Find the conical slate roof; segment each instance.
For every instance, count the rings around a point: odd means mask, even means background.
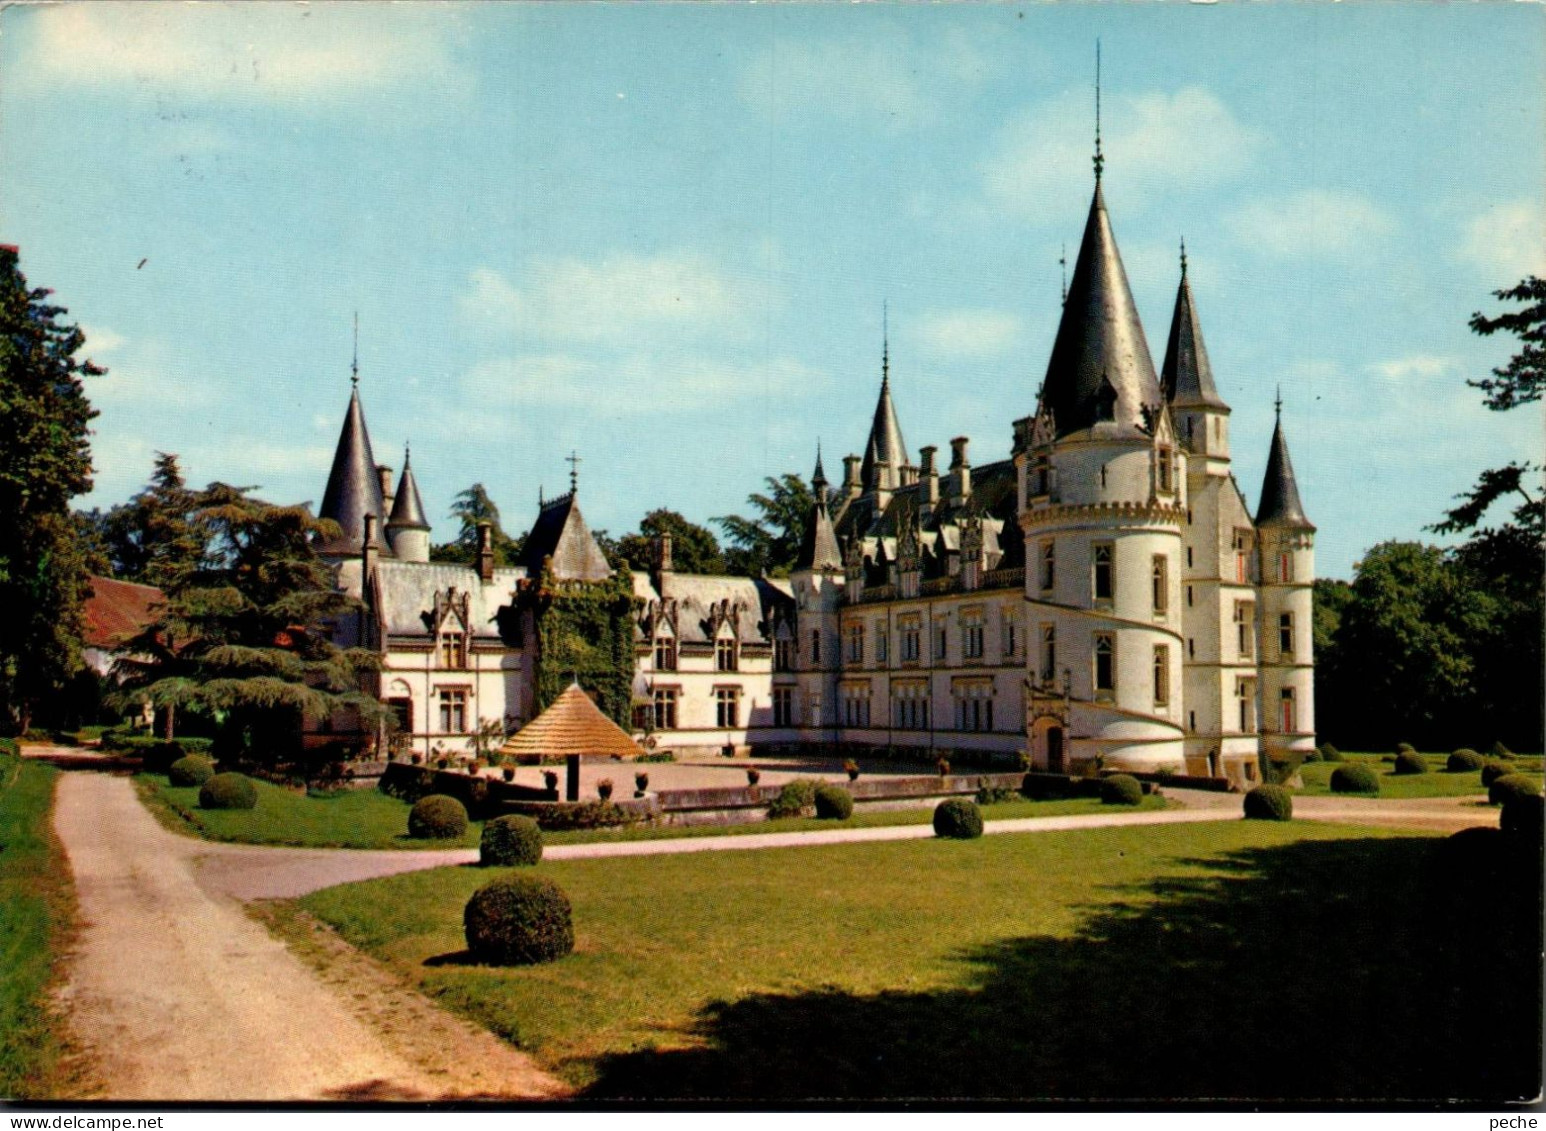
[[[1274,429],[1268,463],[1265,471],[1256,521],[1257,526],[1276,526],[1311,530],[1315,529],[1303,510],[1288,449],[1279,417]]]
[[[842,562],[827,505],[825,477],[818,452],[817,461],[812,480],[815,496],[795,566],[795,570],[815,570],[842,569]]]
[[[1183,258],[1182,271],[1161,377],[1165,397],[1170,403],[1185,407],[1200,406],[1228,408],[1216,390]]]
[[[910,463],[889,388],[889,361],[883,365],[883,379],[870,434],[861,466],[860,482],[865,489],[872,489],[876,484],[875,470],[878,464],[898,468]]]
[[[573,491],[563,496],[543,503],[536,522],[527,538],[520,562],[531,577],[539,576],[545,558],[551,558],[555,577],[562,580],[600,581],[612,576],[612,571],[603,552],[586,526]]]
[[[318,516],[336,521],[341,528],[341,536],[325,541],[318,549],[323,554],[359,554],[363,543],[365,515],[372,514],[378,518],[374,541],[378,549],[385,551],[381,525],[384,509],[384,501],[357,388],[352,393]]]
[[[387,524],[389,528],[430,529],[412,470],[410,456],[405,452],[404,466],[397,487],[390,517]]]
[[[1120,433],[1139,435],[1143,421],[1142,408],[1160,405],[1161,393],[1150,354],[1109,221],[1098,181],[1043,386],[1043,400],[1053,412],[1058,437],[1084,430],[1104,420],[1114,421]]]
[[[505,757],[528,755],[559,756],[631,757],[644,753],[631,737],[601,711],[576,682],[565,690],[536,718],[506,740],[498,752]]]

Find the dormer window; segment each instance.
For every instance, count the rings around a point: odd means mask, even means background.
[[[654,643],[654,668],[658,671],[673,671],[677,669],[677,651],[675,638],[668,635],[656,636]]]
[[[441,666],[446,669],[457,670],[466,668],[467,662],[466,635],[463,631],[443,631],[440,640]]]
[[[1172,450],[1168,448],[1160,448],[1157,454],[1157,479],[1159,491],[1169,493],[1174,491],[1174,458]]]
[[[780,637],[774,641],[774,671],[786,672],[794,670],[794,641],[787,637]]]
[[[716,671],[729,672],[738,670],[738,655],[737,642],[733,638],[721,637],[715,641],[715,651]]]

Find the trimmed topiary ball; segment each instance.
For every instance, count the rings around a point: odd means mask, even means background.
[[[249,810],[256,808],[257,792],[252,781],[242,774],[231,772],[214,774],[200,787],[199,806],[205,809]]]
[[[1345,761],[1344,757],[1338,749],[1333,745],[1329,743],[1324,743],[1319,748],[1322,757],[1325,762],[1332,763],[1341,763]]]
[[[538,823],[530,817],[519,815],[507,815],[492,819],[485,824],[480,840],[480,866],[524,866],[535,865],[542,859],[543,839]]]
[[[983,823],[979,807],[969,799],[956,797],[946,799],[937,805],[933,815],[933,827],[937,837],[954,839],[973,839],[983,835]]]
[[[1331,792],[1349,794],[1378,794],[1380,790],[1378,775],[1369,767],[1353,763],[1345,763],[1334,770],[1329,781]]]
[[[816,788],[814,795],[815,816],[822,819],[846,820],[853,815],[854,802],[847,790],[835,785],[824,784]]]
[[[1305,754],[1304,763],[1318,763],[1324,761],[1323,754],[1319,748],[1313,748]]]
[[[1490,788],[1498,778],[1514,773],[1514,768],[1502,760],[1489,759],[1484,762],[1481,772],[1481,784]]]
[[[1492,745],[1490,753],[1495,757],[1505,760],[1512,760],[1516,758],[1515,753],[1505,746],[1501,741],[1497,741]]]
[[[1279,785],[1266,784],[1254,788],[1244,796],[1244,816],[1248,819],[1286,821],[1292,820],[1292,798],[1289,790]]]
[[[1428,773],[1428,765],[1425,759],[1417,752],[1408,750],[1398,753],[1395,759],[1393,773],[1397,775],[1416,775]]]
[[[1474,772],[1483,768],[1485,760],[1477,751],[1467,748],[1460,748],[1451,753],[1446,760],[1446,771],[1452,773]]]
[[[1542,788],[1540,782],[1528,775],[1513,773],[1496,777],[1489,787],[1488,798],[1490,804],[1501,805],[1513,798],[1537,796]]]
[[[1104,778],[1101,783],[1100,794],[1102,804],[1136,806],[1142,803],[1143,795],[1142,786],[1136,778],[1126,774],[1117,774]]]
[[[468,949],[478,961],[498,965],[520,965],[550,962],[570,953],[574,945],[572,910],[568,897],[552,880],[538,876],[516,874],[496,879],[477,890],[469,900],[464,911],[464,929]]]
[[[445,794],[431,794],[418,801],[410,812],[408,820],[408,836],[417,839],[455,839],[465,834],[468,824],[467,811],[460,801]]]
[[[215,775],[214,764],[207,758],[190,754],[175,761],[168,767],[167,773],[169,784],[181,787],[201,786]]]
[[[1410,744],[1405,742],[1401,742],[1397,744],[1395,753],[1398,755],[1404,753],[1417,753],[1416,748]]]

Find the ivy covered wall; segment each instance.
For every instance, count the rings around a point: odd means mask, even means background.
[[[532,612],[536,636],[536,710],[542,711],[577,678],[582,688],[593,694],[601,710],[626,730],[631,728],[632,689],[635,663],[635,603],[631,576],[625,566],[608,580],[596,582],[557,580],[546,568],[537,583],[523,583],[516,597],[520,610]]]

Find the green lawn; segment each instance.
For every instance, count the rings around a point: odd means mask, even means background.
[[[1465,773],[1444,772],[1445,755],[1425,756],[1430,768],[1430,773],[1411,775],[1394,775],[1393,764],[1381,761],[1378,755],[1351,755],[1349,761],[1367,766],[1379,775],[1381,798],[1409,799],[1487,794],[1487,788],[1481,784],[1480,771]],[[1329,780],[1336,767],[1336,763],[1308,763],[1300,770],[1304,786],[1296,792],[1308,795],[1331,795]],[[1517,759],[1518,772],[1532,773],[1539,779],[1541,775],[1540,759]]]
[[[313,797],[257,781],[259,805],[252,811],[207,811],[199,808],[197,788],[171,787],[161,775],[140,774],[136,779],[142,797],[168,827],[218,841],[312,847],[381,848],[476,847],[482,826],[475,823],[461,841],[416,841],[405,836],[409,805],[375,790],[348,791],[329,797]],[[726,835],[739,835],[852,827],[927,824],[932,820],[932,808],[860,812],[845,823],[804,817],[726,826],[651,826],[622,829],[577,830],[545,833],[545,843],[556,845]],[[1069,815],[1103,811],[1100,800],[1084,799],[1054,802],[1012,801],[984,808],[987,820]],[[1163,808],[1161,798],[1145,798],[1143,808]]]
[[[0,755],[0,1098],[42,1098],[56,1093],[62,1044],[62,1023],[50,1007],[49,995],[56,972],[53,959],[63,950],[72,919],[72,894],[67,863],[49,824],[56,770],[50,766]]]
[[[1073,1097],[1494,1098],[1535,1093],[1539,1059],[1538,901],[1528,892],[1502,899],[1473,880],[1445,882],[1435,839],[1347,827],[1243,821],[761,851],[542,863],[536,871],[562,884],[575,905],[577,952],[550,966],[507,970],[468,965],[460,925],[466,898],[495,872],[466,867],[411,874],[316,892],[299,903],[448,1005],[516,1042],[591,1097]]]
[[[476,847],[482,828],[474,824],[460,841],[430,841],[410,839],[406,833],[409,805],[371,789],[352,790],[325,797],[308,795],[257,781],[258,805],[250,811],[200,809],[197,787],[172,787],[161,775],[141,774],[135,778],[141,796],[168,827],[218,841],[312,847],[381,848]]]

